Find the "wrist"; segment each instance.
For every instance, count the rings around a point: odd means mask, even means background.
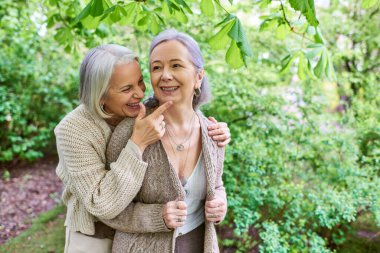
[[[132,136],[131,138],[131,142],[132,140],[134,144],[140,149],[141,153],[143,153],[147,145],[146,144],[141,142],[141,140],[140,140],[134,136]]]

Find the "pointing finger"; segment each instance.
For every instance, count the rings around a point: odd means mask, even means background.
[[[173,103],[172,101],[169,101],[160,106],[151,114],[153,117],[157,117],[167,110]]]

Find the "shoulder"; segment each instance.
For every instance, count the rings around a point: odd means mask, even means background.
[[[206,131],[208,126],[213,124],[213,122],[212,122],[205,116],[204,115],[200,110],[197,110],[196,113],[199,119],[202,130],[204,128],[206,128]]]
[[[107,124],[104,120],[90,112],[82,103],[72,111],[65,116],[58,124],[55,128],[54,131],[56,135],[66,134],[68,133],[73,134],[77,133],[78,134],[84,134],[89,131],[93,132],[105,130]]]
[[[196,112],[199,119],[200,127],[201,127],[202,139],[203,144],[213,148],[213,149],[217,149],[219,148],[217,145],[217,141],[215,141],[209,136],[208,131],[208,126],[215,124],[207,118],[206,118],[202,112],[198,110]]]

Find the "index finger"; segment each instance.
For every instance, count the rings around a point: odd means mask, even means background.
[[[167,101],[169,102],[166,102],[162,105],[157,108],[151,115],[155,117],[157,117],[167,110],[173,103],[172,101]]]

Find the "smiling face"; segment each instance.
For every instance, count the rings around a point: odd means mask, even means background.
[[[192,106],[192,102],[195,88],[200,88],[204,74],[204,70],[197,71],[190,59],[191,59],[191,55],[185,46],[180,42],[176,40],[170,40],[157,45],[152,51],[150,59],[150,69],[151,81],[155,95],[158,100],[161,104],[167,101],[172,101],[176,104],[183,103]]]
[[[119,65],[115,67],[112,75],[110,80],[109,87],[108,91],[104,99],[101,100],[104,105],[104,110],[108,113],[113,115],[111,119],[121,119],[125,117],[136,117],[140,109],[139,104],[143,98],[146,87],[144,82],[139,64],[137,61],[133,61],[129,63],[124,63]]]

